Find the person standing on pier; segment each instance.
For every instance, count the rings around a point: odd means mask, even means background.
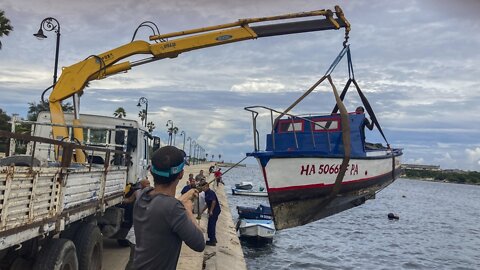
[[[200,170],[199,174],[195,176],[195,180],[197,183],[201,183],[201,182],[206,180],[206,176],[204,175],[204,171],[202,170]]]
[[[128,240],[130,248],[130,253],[129,260],[125,268],[125,270],[133,270],[133,262],[134,258],[136,241],[135,238],[135,233],[133,223],[125,238]],[[125,198],[124,199],[122,203],[125,204],[129,204],[133,203],[140,197],[142,190],[148,187],[150,187],[150,183],[148,179],[142,179],[139,183],[139,189],[135,190],[129,197]]]
[[[222,180],[222,175],[221,168],[218,168],[218,169],[214,174],[216,185],[218,187],[220,183],[224,184],[224,182]]]
[[[219,202],[215,192],[209,188],[209,183],[203,183],[203,189],[205,193],[205,198],[206,206],[202,212],[208,209],[208,224],[207,233],[209,240],[205,244],[211,246],[216,246],[217,241],[216,236],[216,224],[221,211]]]
[[[176,269],[183,241],[194,251],[201,252],[205,247],[205,240],[202,232],[192,212],[192,201],[197,195],[197,189],[190,190],[177,199],[175,197],[176,187],[183,176],[184,172],[183,168],[185,164],[185,152],[173,146],[164,146],[153,153],[151,161],[152,161],[151,173],[154,179],[155,186],[143,190],[134,207],[134,222],[136,241],[134,264],[134,270]]]

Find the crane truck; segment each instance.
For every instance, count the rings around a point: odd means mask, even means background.
[[[343,28],[347,39],[350,26],[339,6],[334,10],[320,10],[267,17],[243,19],[231,23],[159,35],[150,36],[150,42],[137,40],[97,55],[93,55],[80,62],[64,68],[49,97],[50,112],[42,113],[32,127],[30,135],[0,131],[0,137],[28,142],[27,155],[13,155],[0,160],[0,269],[28,269],[32,267],[39,270],[64,269],[102,269],[103,237],[115,238],[122,229],[125,212],[121,205],[126,184],[136,182],[146,176],[149,157],[149,144],[155,150],[159,146],[159,138],[153,136],[135,121],[94,115],[80,115],[79,99],[89,81],[104,79],[112,75],[125,72],[136,66],[167,58],[174,58],[185,52],[246,40],[273,36]],[[74,112],[66,114],[62,110],[61,101],[73,97]],[[134,61],[120,61],[134,55],[149,55],[145,59]]]

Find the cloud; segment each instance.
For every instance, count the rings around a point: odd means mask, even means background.
[[[3,37],[0,66],[0,93],[9,93],[0,99],[0,107],[10,113],[25,115],[28,108],[27,102],[38,101],[41,92],[51,84],[55,50],[54,33],[49,32],[47,40],[37,41],[32,36],[45,14],[59,19],[62,28],[59,65],[66,66],[130,42],[134,30],[142,21],[149,20],[157,23],[161,33],[171,32],[231,22],[241,18],[267,16],[332,7],[337,3],[341,6],[352,26],[350,40],[355,76],[371,104],[391,144],[405,147],[405,160],[414,162],[437,163],[443,167],[478,168],[477,154],[480,119],[475,116],[480,114],[480,72],[479,35],[472,35],[480,30],[478,15],[479,1],[465,0],[460,4],[445,0],[405,1],[325,1],[319,6],[317,1],[304,0],[298,1],[279,0],[275,1],[217,1],[201,0],[194,5],[188,0],[171,1],[160,4],[151,0],[101,1],[87,0],[79,2],[53,0],[37,1],[4,0],[2,4],[15,29],[8,37]],[[82,97],[81,112],[109,115],[119,106],[127,109],[127,117],[138,120],[136,103],[141,95],[149,99],[149,119],[155,122],[157,135],[166,136],[165,122],[170,118],[190,136],[214,152],[237,158],[252,148],[250,115],[242,108],[251,105],[264,105],[280,110],[287,107],[320,78],[338,53],[344,38],[344,31],[316,32],[258,39],[187,52],[174,59],[163,59],[157,62],[135,67],[127,73],[92,82]],[[328,85],[322,85],[295,109],[295,113],[330,112],[334,101]],[[342,61],[333,74],[337,88],[341,90],[348,76],[346,63]],[[362,102],[352,87],[346,99],[347,108],[351,110]],[[269,130],[269,116],[267,112],[264,121],[258,125],[263,134]],[[146,40],[151,30],[142,28],[136,38]],[[135,61],[151,55],[129,57],[124,61]],[[382,142],[381,137],[372,133],[366,136]]]
[[[231,87],[231,91],[238,92],[262,92],[273,93],[280,92],[285,89],[285,85],[282,84],[278,82],[276,82],[268,78],[262,80],[258,79],[247,79],[247,81],[234,85]]]
[[[480,147],[477,147],[473,149],[465,149],[465,153],[467,154],[468,161],[474,164],[476,169],[478,170],[480,167]]]

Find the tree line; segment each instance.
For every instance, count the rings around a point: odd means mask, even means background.
[[[427,179],[432,179],[433,181],[458,183],[465,184],[475,184],[480,185],[480,172],[474,171],[463,171],[459,172],[442,170],[440,171],[416,170],[408,169],[404,170],[406,178]]]

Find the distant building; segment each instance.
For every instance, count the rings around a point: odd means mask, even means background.
[[[440,171],[440,165],[429,165],[411,164],[403,164],[401,165],[403,169],[417,170],[428,171]]]

